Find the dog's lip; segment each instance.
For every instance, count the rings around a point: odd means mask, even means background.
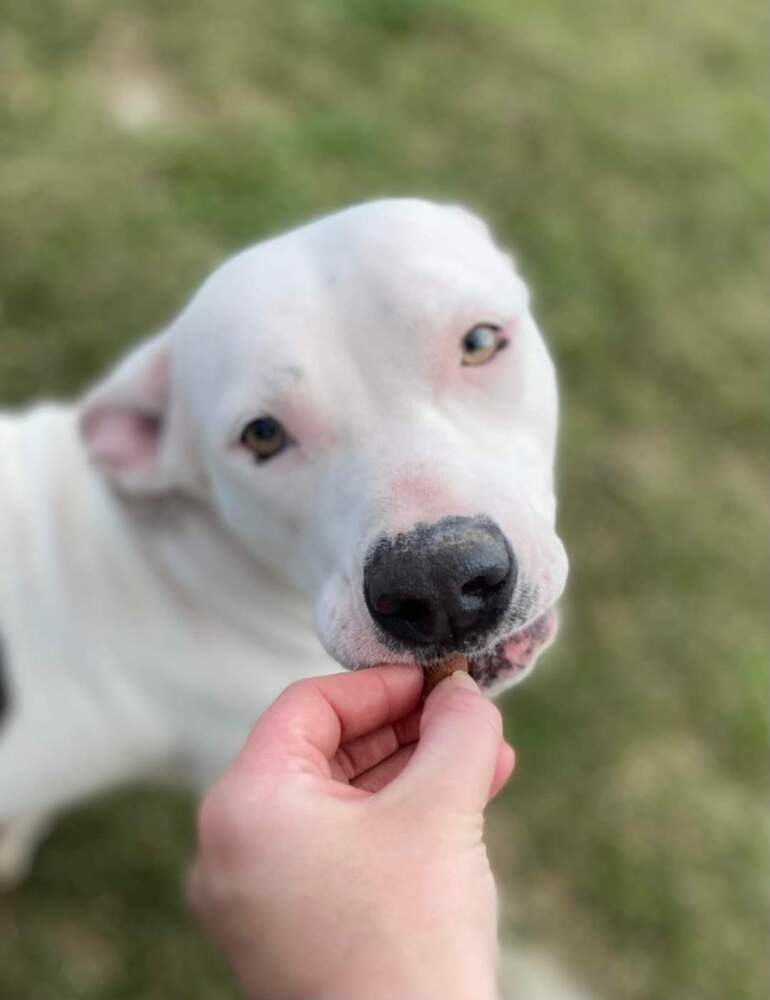
[[[459,655],[467,656],[470,676],[489,670],[491,662],[495,661],[497,670],[507,669],[517,673],[526,668],[532,658],[555,634],[557,622],[556,606],[551,606],[527,624],[485,650],[481,652],[465,654],[462,649],[449,649],[440,655],[433,654],[429,659],[415,658],[414,662],[421,666],[424,671],[428,672],[439,663]]]
[[[484,680],[505,671],[508,676],[513,676],[526,670],[537,651],[552,638],[556,628],[556,613],[554,608],[550,608],[526,626],[498,643],[489,652],[469,657],[469,672],[472,678],[483,686]]]

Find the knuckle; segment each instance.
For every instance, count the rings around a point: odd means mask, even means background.
[[[230,774],[221,779],[204,798],[198,807],[197,820],[198,855],[207,867],[223,871],[252,861],[269,845],[291,834],[296,822],[296,802],[273,781],[248,779],[236,774]]]
[[[205,796],[198,809],[197,822],[198,845],[201,856],[217,864],[225,863],[238,853],[244,838],[249,833],[245,828],[245,817],[237,787],[231,787],[231,782],[223,780]]]
[[[198,807],[196,824],[198,845],[201,852],[207,855],[220,842],[223,831],[223,814],[220,802],[221,796],[218,785],[203,797]]]
[[[312,685],[312,679],[305,678],[293,682],[286,687],[278,697],[277,702],[283,703],[287,702],[291,703],[304,694]]]
[[[322,689],[318,678],[311,677],[298,680],[293,682],[284,689],[275,702],[276,706],[289,706],[299,712],[322,693]]]

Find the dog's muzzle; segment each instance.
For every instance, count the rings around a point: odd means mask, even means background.
[[[481,517],[447,517],[433,524],[418,524],[411,532],[377,541],[366,560],[364,571],[364,594],[369,613],[388,642],[396,648],[413,650],[417,654],[434,656],[446,651],[460,651],[475,646],[497,628],[509,606],[517,575],[517,566],[512,550],[501,530],[492,520]]]

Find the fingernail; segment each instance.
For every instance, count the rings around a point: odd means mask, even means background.
[[[470,690],[479,691],[479,687],[470,675],[466,672],[462,670],[458,670],[450,675],[449,681],[455,685],[462,686]]]

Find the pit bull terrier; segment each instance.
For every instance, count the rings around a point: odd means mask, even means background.
[[[230,259],[208,279],[169,327],[141,345],[76,404],[43,404],[0,416],[0,862],[0,879],[9,884],[23,876],[38,838],[58,811],[100,790],[135,778],[172,779],[203,790],[233,758],[258,714],[291,682],[307,676],[389,662],[431,664],[458,652],[469,657],[471,675],[493,696],[523,678],[553,635],[568,562],[554,527],[553,463],[557,428],[557,389],[552,362],[531,313],[526,284],[480,220],[458,207],[400,198],[359,205],[255,246]]]

